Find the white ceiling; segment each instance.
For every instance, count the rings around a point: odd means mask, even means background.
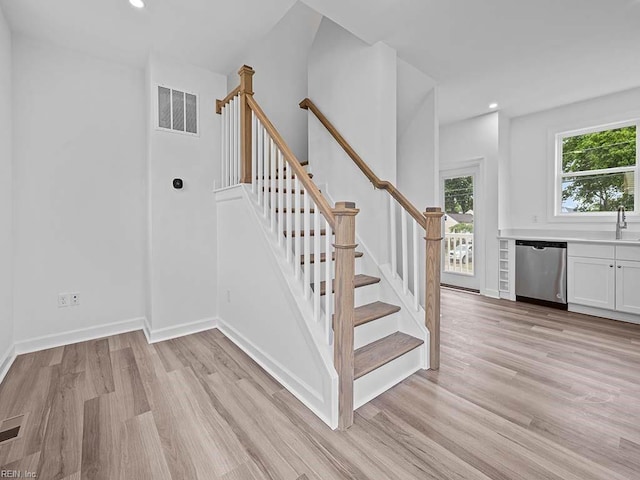
[[[445,123],[485,113],[490,102],[496,101],[507,115],[516,116],[640,85],[640,63],[637,59],[640,42],[640,0],[303,0],[310,6],[369,43],[383,41],[397,50],[400,57],[439,82],[441,121]],[[296,0],[146,0],[147,8],[141,11],[133,9],[126,0],[0,0],[0,4],[13,30],[59,45],[134,64],[143,65],[150,50],[181,58],[191,63],[224,73],[234,69],[244,47],[269,32]]]
[[[640,85],[640,0],[384,0],[368,1],[364,9],[362,0],[303,0],[308,4],[369,43],[383,41],[398,51],[399,56],[439,82],[441,121],[445,123],[487,112],[489,103],[498,102],[506,115],[516,116],[633,87]]]
[[[145,64],[150,51],[156,51],[217,72],[226,73],[237,66],[234,62],[245,44],[264,36],[284,16],[296,0],[144,0],[146,7],[140,10],[134,8],[125,0],[0,0],[0,5],[13,31],[25,34],[61,46],[141,66]]]

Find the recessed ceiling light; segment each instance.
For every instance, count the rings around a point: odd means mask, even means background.
[[[140,9],[145,7],[143,0],[129,0],[129,3],[133,6]]]
[[[498,108],[498,103],[491,103],[489,106],[490,109],[494,109]]]

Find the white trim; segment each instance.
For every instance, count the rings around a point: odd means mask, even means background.
[[[501,298],[501,293],[499,290],[491,289],[480,289],[480,294],[487,297],[497,299]],[[504,292],[507,293],[509,292]]]
[[[567,309],[571,312],[583,314],[595,317],[599,317],[612,320],[621,321],[629,323],[640,324],[640,316],[623,312],[579,305],[570,303]]]
[[[16,358],[15,346],[12,344],[0,359],[0,384],[1,384],[9,370]]]
[[[551,222],[608,222],[618,213],[614,211],[606,212],[587,212],[561,213],[562,197],[562,179],[566,177],[580,177],[588,175],[600,175],[631,172],[635,173],[634,211],[626,212],[631,224],[640,220],[640,152],[638,148],[640,144],[640,119],[634,119],[602,124],[595,126],[571,130],[560,131],[559,129],[549,130],[548,141],[550,145],[550,150],[552,173],[549,180],[552,187],[552,195],[547,219]],[[636,164],[632,166],[576,172],[563,172],[561,155],[562,149],[562,142],[564,138],[592,133],[602,132],[626,127],[636,127]]]
[[[15,342],[15,351],[16,355],[48,349],[109,336],[125,333],[142,329],[145,321],[144,317],[140,317],[123,321],[95,326],[83,329],[79,329],[66,332],[43,336]]]
[[[153,330],[145,319],[144,326],[144,332],[149,344],[151,344],[189,335],[217,328],[219,319],[212,317],[174,326],[167,327]]]
[[[221,319],[219,319],[218,329],[230,340],[292,394],[318,417],[332,429],[337,428],[337,415],[333,415],[332,401],[328,402],[324,399],[322,394],[307,384],[274,358],[247,339],[240,333]],[[330,412],[323,411],[319,408],[323,406]],[[331,379],[335,381],[335,386],[337,386],[337,379]],[[316,402],[309,402],[312,398]]]

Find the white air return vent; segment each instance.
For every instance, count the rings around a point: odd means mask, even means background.
[[[179,90],[163,86],[158,86],[157,121],[157,125],[158,129],[187,134],[192,135],[198,135],[198,102],[197,95]]]

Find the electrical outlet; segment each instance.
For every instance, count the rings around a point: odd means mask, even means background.
[[[75,306],[80,305],[80,294],[76,292],[77,293],[71,293],[69,294],[70,298],[70,303],[68,303],[72,306]]]
[[[60,308],[69,306],[70,302],[70,295],[67,293],[60,293],[58,296],[58,307]]]

